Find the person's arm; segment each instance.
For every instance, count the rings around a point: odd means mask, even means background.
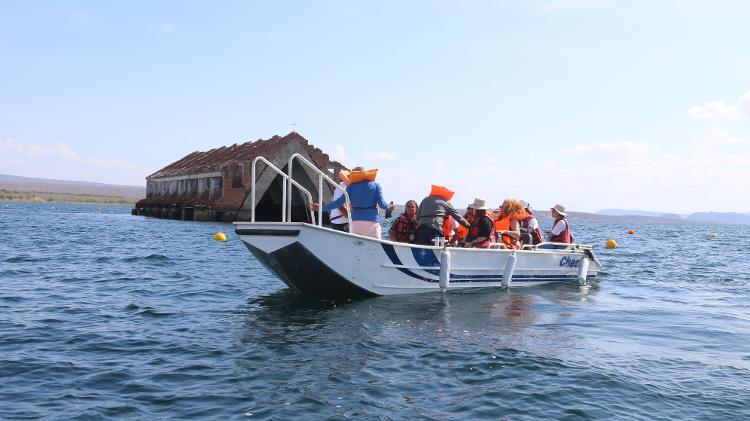
[[[476,244],[482,243],[488,239],[490,235],[492,230],[494,227],[491,221],[487,218],[483,217],[479,224],[479,228],[478,237],[467,243],[467,247],[472,247]]]
[[[520,225],[518,221],[512,219],[511,218],[509,226],[510,225],[508,230],[505,230],[501,232],[501,234],[512,238],[516,240],[520,239]]]
[[[458,212],[452,205],[449,201],[442,201],[444,206],[447,214],[451,216],[461,225],[467,228],[471,226]]]
[[[391,225],[388,232],[390,242],[391,241],[396,241],[396,234],[397,226],[399,222],[399,218],[397,218]]]
[[[333,209],[337,209],[345,204],[346,197],[342,194],[342,195],[332,202],[327,204],[322,207],[323,211],[329,211]]]
[[[383,197],[382,188],[379,183],[375,183],[376,189],[376,202],[377,206],[384,210],[389,209],[393,210],[395,207],[395,205],[387,203]]]
[[[549,233],[553,235],[559,235],[564,230],[567,223],[564,219],[562,219],[555,223],[555,224],[552,229]]]
[[[475,244],[478,244],[483,242],[487,240],[488,237],[486,236],[481,236],[476,238],[471,241],[463,243],[465,244],[464,247],[470,248],[475,246]]]

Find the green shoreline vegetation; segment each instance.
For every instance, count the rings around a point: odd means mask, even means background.
[[[114,196],[91,194],[61,193],[57,193],[38,191],[24,191],[0,189],[0,200],[4,202],[23,202],[46,203],[82,203],[105,204],[132,204],[137,201],[130,199],[120,196]]]

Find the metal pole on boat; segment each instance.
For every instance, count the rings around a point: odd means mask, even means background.
[[[321,172],[319,175],[318,196],[318,203],[321,204],[318,214],[318,226],[322,226],[322,216],[323,212],[322,207],[322,200],[323,194],[322,190],[323,184],[323,175]]]
[[[450,255],[449,248],[444,246],[441,254],[440,263],[440,270],[439,285],[442,292],[446,292],[449,286],[450,282],[450,272],[451,268]]]
[[[586,285],[587,283],[587,276],[590,260],[585,256],[581,259],[578,275],[578,279],[579,285]]]
[[[282,212],[287,212],[288,218],[288,222],[292,222],[292,200],[293,196],[292,192],[293,168],[293,164],[295,155],[291,155],[288,161],[288,172],[287,174],[288,178],[287,187],[289,194],[287,202],[286,210],[282,210]],[[286,188],[284,192],[286,195]]]
[[[503,275],[501,284],[502,288],[506,289],[510,287],[511,282],[517,260],[516,252],[514,250],[508,258]]]
[[[257,158],[252,161],[252,167],[251,190],[251,222],[255,222],[255,209],[256,187],[256,168]],[[282,203],[282,208],[284,206]]]

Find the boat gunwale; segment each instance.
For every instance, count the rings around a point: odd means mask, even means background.
[[[491,252],[531,254],[555,254],[566,253],[577,254],[581,253],[586,254],[587,250],[594,250],[592,245],[577,244],[573,243],[572,248],[560,249],[526,249],[474,248],[450,247],[433,246],[416,244],[393,241],[386,239],[379,239],[352,233],[340,231],[335,229],[323,226],[319,226],[304,222],[289,222],[257,221],[253,222],[247,221],[234,221],[235,233],[238,229],[238,226],[247,226],[272,225],[276,227],[282,226],[287,227],[302,227],[311,228],[363,240],[365,240],[397,246],[423,249],[430,250],[442,250],[445,248],[452,250],[459,250],[462,252]],[[236,233],[239,235],[248,235],[246,234]]]

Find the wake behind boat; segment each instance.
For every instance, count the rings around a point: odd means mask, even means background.
[[[297,160],[319,175],[319,193],[324,180],[339,188],[337,183],[300,155],[296,154],[289,157],[288,174],[284,173],[265,158],[259,156],[253,161],[251,190],[249,194],[251,213],[251,222],[234,222],[235,231],[255,257],[269,270],[290,287],[304,293],[323,297],[342,296],[352,297],[407,294],[478,288],[506,288],[512,286],[530,286],[553,282],[577,282],[583,284],[596,277],[602,268],[589,245],[543,243],[535,246],[525,246],[523,250],[455,248],[440,244],[426,246],[381,240],[322,227],[322,213],[310,213],[310,220],[318,223],[291,222],[292,187],[298,187],[312,203],[312,194],[292,178],[293,163]],[[255,186],[256,166],[258,161],[264,162],[266,166],[283,177],[281,222],[255,222]],[[545,249],[550,245],[564,248]],[[347,207],[351,207],[345,191]]]

